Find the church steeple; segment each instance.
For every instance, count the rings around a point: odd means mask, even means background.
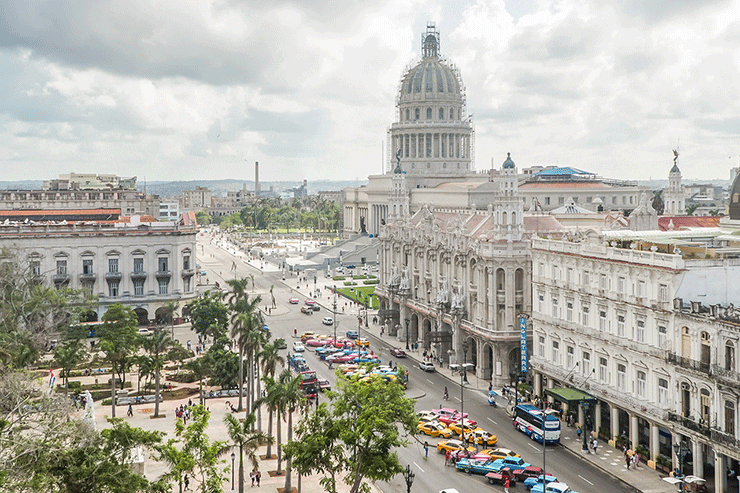
[[[496,220],[495,229],[498,238],[510,241],[520,241],[524,233],[523,220],[523,212],[524,204],[518,189],[518,183],[517,168],[509,153],[507,153],[507,158],[504,162],[497,180],[498,182],[498,190],[496,194],[494,205],[495,215]]]
[[[422,34],[422,50],[423,58],[435,57],[435,58],[439,56],[440,39],[440,35],[436,28],[435,23],[431,22],[428,22],[426,32]]]

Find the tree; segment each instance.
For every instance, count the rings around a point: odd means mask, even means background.
[[[250,409],[255,400],[255,383],[256,381],[257,394],[260,394],[259,387],[259,375],[255,375],[255,371],[259,374],[259,354],[260,350],[269,339],[269,333],[263,327],[264,323],[259,312],[252,314],[253,324],[246,336],[246,340],[244,346],[248,364],[248,379],[247,402],[247,408]],[[261,410],[257,407],[257,417],[261,421]],[[259,422],[259,428],[261,431],[261,422]]]
[[[160,377],[165,361],[165,355],[168,349],[172,347],[176,344],[175,340],[164,330],[156,330],[151,336],[144,338],[143,344],[145,350],[149,353],[151,361],[151,368],[154,373],[155,385],[155,408],[153,418],[159,418],[160,382]]]
[[[698,207],[698,204],[694,203],[693,203],[685,205],[687,206],[685,208],[687,216],[692,216]]]
[[[272,436],[272,430],[273,416],[277,413],[277,470],[279,474],[281,470],[281,426],[280,411],[282,403],[282,387],[280,383],[271,376],[266,375],[262,378],[265,384],[265,396],[258,399],[253,406],[258,406],[265,405],[269,414],[268,417],[268,435]],[[269,441],[266,456],[268,459],[272,459],[271,444]]]
[[[199,225],[206,225],[211,223],[211,218],[207,211],[203,210],[196,212],[196,220]]]
[[[208,354],[195,358],[189,361],[185,364],[186,368],[195,374],[199,381],[199,401],[202,406],[204,401],[203,394],[203,379],[208,376],[212,369],[213,363]]]
[[[329,393],[330,404],[324,412],[319,405],[318,416],[306,415],[297,428],[297,441],[290,440],[285,449],[287,457],[293,460],[299,472],[303,474],[315,471],[329,476],[321,483],[328,492],[337,493],[332,477],[346,471],[344,480],[350,487],[350,493],[368,492],[369,488],[364,479],[387,481],[404,470],[394,449],[409,444],[404,436],[413,432],[417,421],[413,402],[405,397],[403,388],[397,382],[387,382],[380,377],[367,380],[353,380],[340,382],[336,392]]]
[[[664,203],[662,195],[664,190],[654,190],[653,193],[652,206],[656,211],[658,215],[662,215],[664,211]]]
[[[225,476],[219,466],[223,461],[219,459],[229,450],[229,444],[224,441],[210,441],[206,433],[210,415],[201,404],[193,407],[191,413],[191,422],[187,427],[181,426],[182,420],[178,418],[176,435],[183,438],[182,447],[183,452],[190,454],[193,459],[193,466],[190,472],[199,479],[199,491],[206,493],[222,493]]]
[[[239,493],[243,493],[244,489],[244,464],[243,466],[244,453],[251,463],[254,469],[258,468],[259,463],[256,451],[261,443],[271,443],[274,439],[265,433],[252,431],[256,419],[254,414],[248,414],[244,421],[240,423],[233,415],[227,414],[224,418],[228,434],[232,441],[239,449]]]
[[[289,370],[285,370],[280,375],[279,380],[282,387],[281,392],[283,414],[287,414],[288,423],[287,428],[288,435],[287,436],[288,443],[292,440],[293,428],[293,413],[302,405],[306,402],[306,397],[301,387],[302,375],[293,376]],[[286,455],[286,479],[284,489],[287,492],[292,491],[291,480],[291,467],[292,459],[290,455]]]
[[[64,390],[64,395],[68,396],[69,376],[72,369],[78,364],[85,360],[87,354],[85,346],[79,338],[75,339],[74,338],[64,342],[55,348],[54,355],[54,361],[61,370],[61,376],[63,380]]]
[[[137,332],[138,319],[132,308],[116,302],[108,308],[102,318],[104,323],[99,330],[100,340],[98,347],[106,356],[106,360],[112,365],[111,379],[112,417],[115,417],[115,383],[117,374],[123,388],[125,381],[125,375],[131,366],[140,343],[140,337]]]
[[[259,360],[263,374],[272,377],[274,377],[276,370],[278,364],[283,365],[285,364],[285,360],[279,353],[279,347],[285,343],[284,339],[280,338],[271,343],[264,344],[259,354]],[[270,414],[268,421],[268,433],[272,434],[272,414]],[[257,392],[258,396],[261,395],[260,384],[258,383],[264,379],[258,379],[257,385]],[[267,455],[270,456],[270,447],[268,444],[268,450]],[[261,429],[261,423],[259,423]]]
[[[162,307],[164,316],[170,321],[171,325],[171,330],[172,338],[174,338],[174,321],[177,309],[179,308],[179,302],[174,300],[168,302]]]
[[[192,322],[192,329],[196,334],[211,336],[213,340],[217,340],[221,334],[225,334],[228,326],[228,308],[221,302],[221,293],[214,291],[208,291],[204,295],[188,304],[189,309]]]
[[[232,326],[230,334],[231,338],[235,339],[238,347],[239,357],[239,388],[238,411],[243,410],[243,389],[244,377],[243,366],[248,344],[250,331],[261,329],[263,322],[258,307],[261,300],[260,296],[253,297],[250,299],[247,291],[249,280],[245,278],[226,281],[232,289],[228,295],[230,308],[232,313],[231,318],[231,322]]]

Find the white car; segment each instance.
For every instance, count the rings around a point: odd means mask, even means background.
[[[152,331],[147,328],[139,328],[137,332],[139,333],[137,334],[144,336],[148,336],[152,335]]]
[[[422,361],[419,365],[419,368],[427,372],[434,372],[436,371],[435,367],[433,363],[429,362]]]
[[[296,352],[305,352],[305,348],[302,342],[296,341],[294,342],[293,343],[293,351]]]
[[[324,317],[322,321],[323,324],[328,326],[332,326],[334,322],[332,317]]]

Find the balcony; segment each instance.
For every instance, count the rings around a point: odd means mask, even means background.
[[[110,271],[105,273],[105,278],[108,280],[114,280],[118,279],[119,281],[122,277],[122,273],[119,271]]]
[[[711,374],[716,377],[725,381],[730,384],[737,385],[740,383],[740,374],[734,371],[726,369],[718,365],[714,364],[711,367]]]
[[[692,418],[688,418],[677,414],[669,412],[668,415],[668,420],[677,423],[683,427],[690,430],[697,432],[711,439],[713,430],[707,425],[696,421]]]
[[[80,273],[78,277],[80,281],[80,282],[84,283],[95,282],[97,278],[97,274],[95,273]]]
[[[144,279],[148,276],[147,275],[146,271],[142,270],[135,270],[130,273],[130,277],[133,279]]]
[[[734,436],[717,429],[712,428],[711,431],[711,439],[713,442],[720,443],[727,446],[732,447],[736,449],[740,449],[740,440]]]
[[[158,270],[156,273],[156,277],[159,278],[167,278],[171,277],[171,271],[169,270]]]
[[[669,363],[675,364],[682,368],[689,369],[701,373],[710,374],[710,367],[709,363],[707,363],[679,356],[673,353],[669,353],[667,358]]]
[[[182,269],[181,271],[181,275],[183,278],[188,277],[190,277],[194,275],[194,269]]]
[[[57,273],[53,275],[53,279],[54,283],[65,283],[69,282],[70,278],[69,274],[65,272],[63,273],[57,272]]]

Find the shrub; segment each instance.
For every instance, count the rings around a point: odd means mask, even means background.
[[[379,280],[375,279],[369,279],[371,280],[367,280],[363,281],[363,285],[375,285],[379,283]]]
[[[111,398],[106,398],[108,399],[104,399],[101,403],[102,406],[110,406],[111,404]]]
[[[80,390],[82,386],[82,382],[80,381],[69,381],[68,384],[70,390]]]
[[[346,279],[345,276],[336,276],[332,278],[335,281],[342,281]]]
[[[357,285],[357,283],[352,281],[345,281],[344,280],[343,285],[348,286],[353,286]]]

